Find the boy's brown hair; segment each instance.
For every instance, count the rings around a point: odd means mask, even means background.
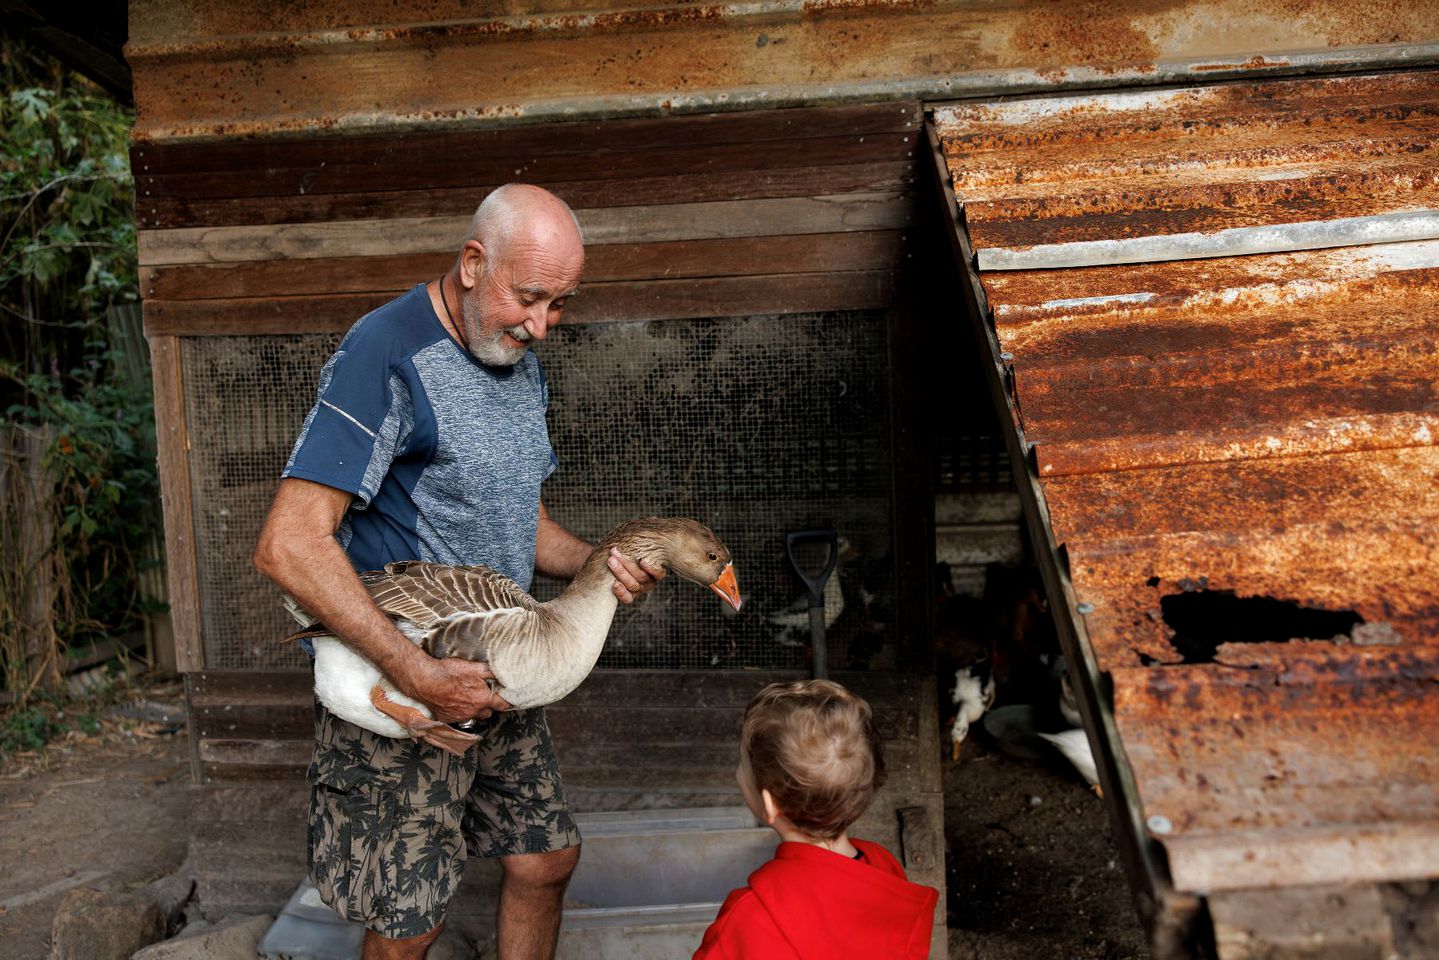
[[[743,720],[741,747],[753,773],[756,790],[769,790],[777,806],[798,829],[816,838],[831,839],[847,829],[868,807],[885,776],[881,751],[869,704],[839,684],[823,679],[767,685],[748,705]]]

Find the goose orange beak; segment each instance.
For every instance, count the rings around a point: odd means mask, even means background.
[[[732,563],[727,563],[718,578],[710,584],[709,588],[722,598],[737,612],[741,609],[742,602],[733,568]]]

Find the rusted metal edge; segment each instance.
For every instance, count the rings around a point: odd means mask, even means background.
[[[123,51],[129,63],[157,58],[238,59],[273,53],[293,54],[311,48],[360,43],[376,44],[397,43],[473,42],[540,35],[557,38],[580,33],[634,29],[672,28],[688,23],[802,15],[813,11],[814,0],[761,0],[751,3],[693,4],[578,13],[538,13],[415,24],[220,35],[202,40],[127,43]],[[868,12],[878,8],[910,9],[917,5],[913,0],[827,0],[825,6],[837,12],[854,7]]]
[[[275,52],[288,56],[305,53],[308,48],[323,48],[354,43],[377,45],[395,43],[431,46],[447,42],[489,42],[512,38],[558,38],[585,33],[609,33],[648,29],[675,29],[687,24],[745,20],[797,19],[818,14],[873,13],[891,9],[903,11],[933,5],[912,0],[758,0],[746,3],[685,3],[588,12],[539,12],[405,24],[278,30],[259,33],[229,34],[152,42],[132,40],[124,46],[124,57],[133,67],[140,61],[157,58],[244,59]],[[1203,58],[1200,70],[1207,73],[1233,65],[1249,71],[1292,64],[1297,59],[1363,48],[1343,48],[1336,50],[1281,52],[1257,56]],[[1372,46],[1406,48],[1424,44],[1395,43]]]
[[[942,138],[956,137],[960,145],[971,146],[976,135],[985,153],[995,153],[989,142],[1003,130],[1017,135],[1036,128],[1052,130],[1056,120],[1086,128],[1098,121],[1101,128],[1112,129],[1116,123],[1142,123],[1138,129],[1153,132],[1168,126],[1182,129],[1184,115],[1194,115],[1203,105],[1218,113],[1205,116],[1223,125],[1237,119],[1275,118],[1274,108],[1281,103],[1318,111],[1321,117],[1334,111],[1348,109],[1342,104],[1353,99],[1350,83],[1375,81],[1379,76],[1358,78],[1324,74],[1310,78],[1247,78],[1244,86],[1208,83],[1162,88],[1135,88],[1093,95],[1083,92],[1057,92],[1005,101],[963,102],[933,104]],[[1230,100],[1209,101],[1214,95],[1257,86],[1266,94],[1248,107]],[[1406,70],[1397,79],[1427,84],[1421,71]],[[1373,109],[1375,103],[1366,99],[1366,109]]]
[[[1360,882],[1392,882],[1398,879],[1425,879],[1433,876],[1439,860],[1439,821],[1393,822],[1281,830],[1229,831],[1218,837],[1190,834],[1164,842],[1175,883],[1184,889],[1207,892],[1248,888]]]
[[[1162,851],[1145,828],[1132,768],[1123,752],[1115,718],[1105,695],[1109,683],[1101,674],[1064,561],[1054,541],[1048,510],[1008,381],[1011,373],[1001,353],[985,294],[982,287],[932,115],[932,105],[926,104],[925,128],[931,153],[930,172],[948,215],[949,232],[958,268],[964,276],[960,293],[965,319],[986,361],[981,363],[995,408],[1009,413],[1004,433],[1025,519],[1062,648],[1075,679],[1080,707],[1135,903],[1146,929],[1155,960],[1175,960],[1195,956],[1195,939],[1205,937],[1201,899],[1175,889]]]
[[[1201,310],[1253,300],[1266,306],[1279,298],[1320,300],[1334,295],[1350,283],[1375,280],[1385,275],[1439,268],[1439,241],[1422,241],[1355,248],[1335,248],[1324,252],[1298,251],[1306,263],[1286,264],[1283,270],[1274,268],[1258,270],[1253,262],[1233,280],[1215,286],[1214,281],[1189,279],[1170,289],[1146,289],[1154,284],[1149,276],[1131,277],[1133,289],[1111,286],[1103,294],[1033,301],[1032,290],[1016,295],[1009,291],[1013,301],[994,306],[995,321],[1010,330],[1038,320],[1069,322],[1074,319],[1141,310]]]
[[[997,271],[1102,266],[1289,252],[1294,251],[1439,239],[1439,210],[1425,209],[1327,220],[1232,228],[1210,233],[1184,233],[1117,239],[1079,241],[1022,248],[991,248],[978,250],[978,270]]]
[[[367,131],[479,129],[563,120],[590,120],[629,117],[636,118],[897,100],[939,101],[1079,89],[1101,89],[1229,80],[1259,74],[1276,77],[1359,72],[1439,64],[1439,43],[1379,45],[1293,53],[1280,58],[1198,58],[1110,68],[1085,67],[1021,69],[914,78],[897,77],[832,84],[789,86],[754,85],[699,92],[672,90],[647,94],[545,99],[524,102],[487,104],[437,117],[435,113],[353,113],[327,119],[321,129],[315,116],[267,117],[250,120],[215,120],[209,124],[136,126],[131,139],[137,143],[226,141],[245,136],[332,136]],[[150,54],[143,49],[129,55],[133,67]]]
[[[1215,428],[1202,436],[1166,434],[1131,435],[1116,439],[1105,438],[1057,444],[1038,443],[1033,446],[1038,472],[1045,478],[1238,460],[1259,460],[1349,452],[1400,449],[1439,444],[1439,414],[1403,412],[1282,423],[1267,435],[1260,436],[1254,426],[1236,429]]]

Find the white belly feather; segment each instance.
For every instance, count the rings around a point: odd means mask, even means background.
[[[332,636],[313,637],[315,653],[314,670],[316,696],[333,714],[372,732],[388,737],[408,738],[409,734],[404,727],[375,708],[370,700],[370,691],[378,683],[393,702],[417,708],[427,716],[432,716],[426,705],[399,692],[373,663]]]

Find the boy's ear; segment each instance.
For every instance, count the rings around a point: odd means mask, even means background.
[[[763,789],[761,792],[762,803],[765,815],[765,820],[767,825],[772,826],[781,813],[771,793],[768,789]]]

